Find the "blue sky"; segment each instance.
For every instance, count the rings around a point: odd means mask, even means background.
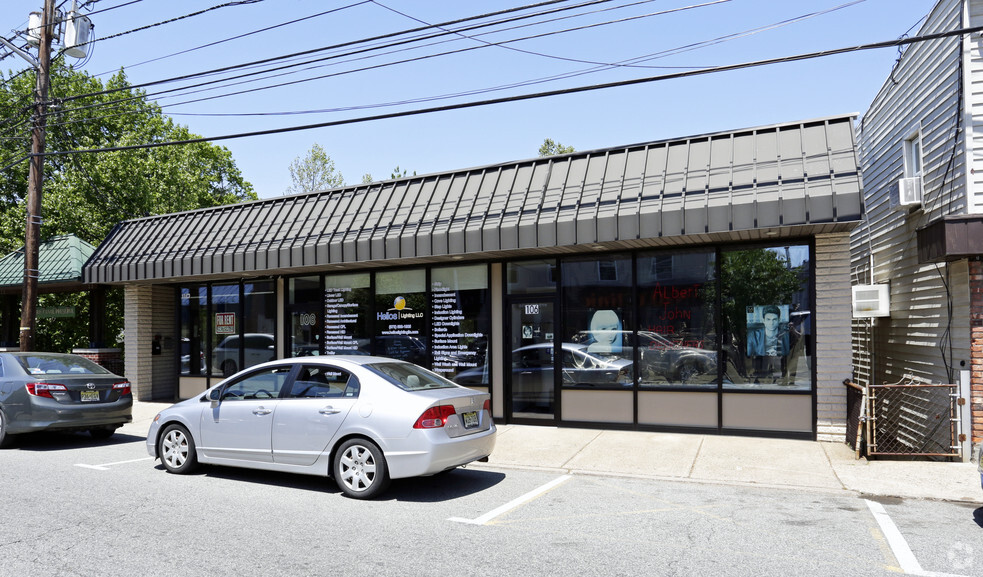
[[[401,47],[414,49],[383,55],[377,50],[291,69],[293,74],[239,85],[218,84],[203,92],[153,93],[189,85],[190,81],[145,88],[175,121],[204,137],[237,134],[636,78],[853,46],[911,36],[936,0],[654,0],[642,3],[620,0],[555,15],[579,16],[506,31],[475,30]],[[291,183],[287,166],[317,143],[325,149],[349,184],[360,183],[364,174],[387,179],[395,166],[424,174],[532,158],[546,137],[585,150],[848,113],[863,113],[886,79],[899,51],[891,48],[512,103],[222,141],[261,198],[282,195]],[[223,4],[227,1],[97,0],[91,12],[96,41],[87,60],[69,59],[87,72],[103,79],[123,67],[132,83],[141,84],[368,38],[527,4],[532,1],[264,0],[225,8],[113,38],[111,36]],[[39,10],[44,0],[4,0],[0,32],[6,39],[26,27],[29,12]],[[488,44],[616,20],[620,22],[498,45]],[[12,55],[0,62],[4,70],[21,70],[27,63]],[[298,19],[302,21],[203,48],[199,47]],[[678,48],[734,35],[728,40],[682,51]],[[303,82],[236,95],[232,92],[297,81]],[[778,26],[774,25],[821,11],[826,13]],[[487,90],[532,81],[537,83],[505,89]],[[435,57],[420,57],[450,50],[456,53]],[[413,60],[399,65],[377,66],[398,60]],[[472,91],[472,95],[432,99]]]

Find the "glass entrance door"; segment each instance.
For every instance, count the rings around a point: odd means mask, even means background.
[[[554,308],[553,302],[536,302],[511,303],[510,317],[511,331],[510,337],[511,353],[511,418],[553,420],[555,415]]]

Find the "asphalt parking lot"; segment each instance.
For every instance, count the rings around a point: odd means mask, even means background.
[[[96,441],[84,434],[40,435],[23,439],[16,448],[0,453],[4,522],[0,524],[0,548],[5,574],[14,575],[297,575],[342,571],[388,575],[413,575],[436,571],[475,575],[579,574],[589,570],[608,575],[662,574],[666,575],[911,574],[983,575],[983,509],[974,504],[914,499],[873,499],[840,490],[764,487],[570,473],[520,468],[471,467],[436,477],[395,481],[379,501],[348,500],[325,478],[216,467],[185,476],[168,474],[145,453],[143,436],[136,425],[127,425],[110,441]],[[895,536],[879,517],[878,506],[898,532]]]

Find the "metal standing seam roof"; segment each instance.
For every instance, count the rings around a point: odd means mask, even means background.
[[[176,279],[233,277],[342,268],[570,252],[591,248],[633,248],[756,239],[772,235],[791,236],[850,230],[862,219],[861,181],[853,127],[855,114],[724,132],[514,162],[125,221],[116,226],[83,270],[86,283],[117,283]]]
[[[53,237],[41,243],[38,248],[39,285],[64,284],[68,283],[79,284],[83,275],[83,266],[96,250],[94,246],[74,235],[66,235]],[[25,248],[22,247],[0,259],[0,292],[10,292],[15,286],[17,291],[22,289],[24,280]]]

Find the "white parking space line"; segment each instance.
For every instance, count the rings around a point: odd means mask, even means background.
[[[488,523],[494,519],[534,499],[570,479],[572,475],[564,475],[556,479],[483,515],[475,519],[467,519],[455,517],[447,520],[455,522],[479,525],[483,525]]]
[[[109,470],[109,468],[113,466],[143,461],[152,460],[153,458],[148,456],[144,458],[116,462],[98,465],[80,464],[75,464],[76,467],[86,468],[90,469],[99,470]]]
[[[928,571],[923,570],[900,531],[881,504],[870,500],[865,500],[889,545],[905,574],[927,577],[966,577],[958,575]]]

